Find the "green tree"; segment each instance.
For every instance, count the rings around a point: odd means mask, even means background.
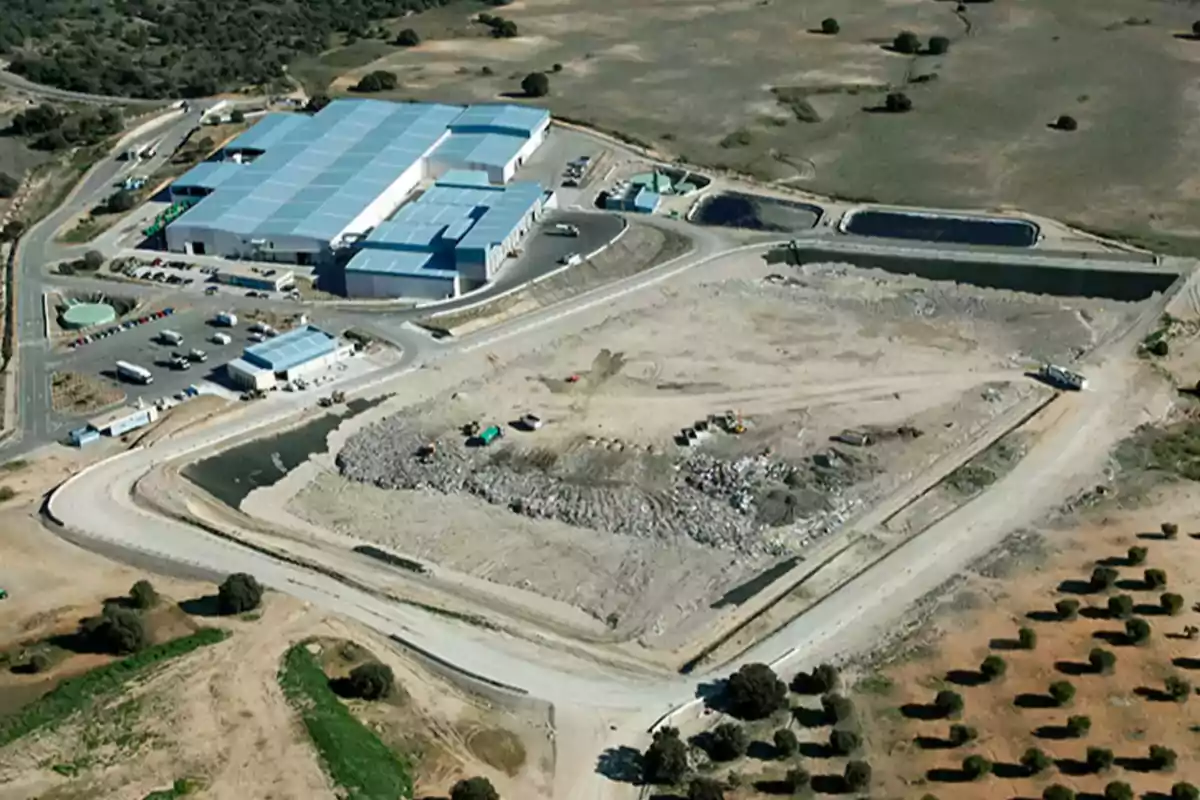
[[[1177,755],[1175,751],[1170,748],[1163,746],[1155,745],[1149,747],[1149,759],[1154,769],[1158,771],[1169,771],[1174,769],[1177,759]]]
[[[473,777],[456,782],[450,791],[450,800],[500,800],[500,795],[487,778],[481,777]]]
[[[785,780],[794,795],[798,795],[810,788],[811,780],[811,774],[803,768],[797,766],[789,769],[786,774]]]
[[[1006,672],[1007,664],[1003,658],[995,655],[989,655],[980,663],[979,672],[989,681],[993,681],[1003,677]]]
[[[1090,585],[1092,591],[1107,591],[1112,589],[1119,577],[1119,573],[1114,569],[1110,567],[1101,566],[1095,568],[1091,574]]]
[[[825,695],[821,698],[822,707],[827,723],[832,724],[848,721],[853,715],[853,703],[843,695],[833,693]]]
[[[1151,633],[1151,626],[1144,619],[1136,618],[1125,621],[1125,633],[1130,642],[1137,644],[1143,644],[1149,640]]]
[[[1177,676],[1170,676],[1165,679],[1164,684],[1165,694],[1178,703],[1183,703],[1187,701],[1192,693],[1192,685],[1186,680]]]
[[[1182,612],[1184,605],[1184,600],[1181,595],[1173,593],[1165,593],[1160,596],[1160,604],[1165,613],[1171,616],[1175,616]]]
[[[230,114],[230,122],[234,124],[241,124],[245,122],[246,118],[245,113],[239,108],[234,108]]]
[[[829,743],[830,749],[835,755],[846,756],[851,755],[861,747],[861,737],[853,731],[844,729],[835,729],[831,732]]]
[[[962,712],[964,705],[962,697],[958,693],[948,690],[942,690],[937,693],[934,701],[934,705],[944,718],[957,718]]]
[[[130,594],[131,603],[135,608],[144,610],[151,608],[156,605],[159,599],[157,592],[149,581],[144,579],[138,581],[131,587]]]
[[[20,181],[9,174],[0,172],[0,197],[5,199],[13,197],[20,187]]]
[[[150,643],[142,618],[135,611],[121,607],[115,604],[104,605],[102,613],[98,616],[84,619],[80,627],[80,637],[91,647],[99,651],[119,655],[126,655],[142,649]]]
[[[1053,126],[1057,129],[1063,131],[1075,131],[1078,127],[1078,122],[1073,116],[1067,115],[1060,115],[1056,120]]]
[[[955,724],[950,726],[949,731],[949,741],[956,747],[962,746],[975,740],[978,736],[977,730],[973,727],[960,724]]]
[[[664,727],[654,733],[652,742],[643,756],[643,779],[646,783],[658,785],[676,785],[682,781],[689,768],[687,748],[680,738],[678,728]]]
[[[915,54],[919,52],[921,46],[920,39],[912,31],[902,31],[894,38],[892,46],[895,51],[904,54]]]
[[[1148,569],[1144,571],[1144,582],[1147,587],[1151,589],[1161,589],[1166,587],[1167,583],[1167,577],[1165,571],[1158,569]]]
[[[1076,800],[1076,794],[1074,790],[1060,784],[1054,784],[1043,790],[1042,796],[1043,800]]]
[[[10,220],[0,231],[0,242],[9,242],[17,240],[25,230],[25,226],[23,222],[19,220]]]
[[[687,798],[690,800],[724,800],[725,795],[722,785],[716,781],[709,778],[699,777],[693,779],[689,785]]]
[[[1064,706],[1071,702],[1075,694],[1075,687],[1068,681],[1057,681],[1050,684],[1048,693],[1058,706]]]
[[[894,92],[886,95],[884,107],[887,112],[894,113],[904,113],[910,111],[913,106],[911,99],[906,94],[899,92]]]
[[[1134,800],[1135,796],[1132,787],[1127,783],[1118,781],[1114,781],[1109,783],[1105,786],[1104,795],[1104,800]]]
[[[1200,789],[1190,783],[1182,782],[1172,785],[1170,796],[1171,800],[1200,800]]]
[[[542,97],[547,95],[550,90],[550,84],[548,76],[544,73],[540,72],[532,72],[525,76],[521,83],[522,90],[527,97]]]
[[[1088,660],[1091,667],[1095,672],[1102,674],[1107,674],[1111,673],[1117,660],[1115,654],[1101,648],[1095,648],[1090,651]]]
[[[932,55],[941,55],[947,53],[950,47],[950,41],[948,37],[939,35],[930,38],[928,45],[928,53]]]
[[[1141,546],[1133,546],[1128,549],[1126,561],[1127,565],[1132,566],[1138,566],[1144,564],[1148,554],[1148,548]]]
[[[792,730],[786,728],[782,728],[775,731],[773,737],[773,741],[776,752],[780,758],[787,758],[793,756],[798,752],[799,746],[798,738]]]
[[[971,780],[978,780],[990,774],[993,766],[992,762],[980,755],[971,755],[963,759],[962,766],[962,771]]]
[[[421,40],[419,35],[413,28],[407,28],[400,31],[396,39],[396,44],[403,47],[413,47],[419,45]]]
[[[1028,775],[1036,775],[1048,769],[1053,763],[1052,759],[1048,755],[1038,748],[1028,748],[1020,758],[1020,763]]]
[[[744,665],[728,679],[725,691],[731,714],[739,718],[749,720],[762,719],[787,706],[787,687],[777,676],[773,670],[765,664],[757,663]]]
[[[122,189],[109,196],[104,203],[104,212],[112,214],[125,213],[133,208],[137,202],[137,198],[133,191]]]
[[[1037,640],[1036,632],[1032,629],[1027,627],[1021,627],[1018,632],[1018,640],[1022,649],[1028,650],[1032,650],[1036,648]]]
[[[363,76],[353,88],[354,91],[362,93],[372,93],[384,91],[392,91],[398,87],[398,79],[394,73],[382,70],[376,70]]]
[[[823,20],[821,24],[821,30],[824,35],[837,35],[840,31],[840,23],[834,18],[830,17]]]
[[[1169,540],[1176,539],[1179,531],[1179,526],[1173,522],[1164,522],[1160,524],[1160,529],[1164,537]]]
[[[1090,731],[1091,721],[1089,717],[1084,715],[1073,715],[1067,719],[1066,727],[1070,735],[1075,738],[1082,738]]]
[[[749,738],[742,726],[735,723],[727,722],[719,725],[712,731],[711,736],[710,754],[715,761],[730,761],[745,755],[749,745]]]
[[[1056,602],[1055,608],[1060,620],[1068,621],[1076,619],[1080,605],[1079,601],[1071,599],[1066,599]]]
[[[229,576],[220,586],[218,592],[218,607],[221,614],[229,615],[242,613],[256,609],[261,603],[263,592],[263,588],[253,576],[245,573],[236,573]]]
[[[1119,619],[1127,619],[1132,616],[1134,608],[1134,602],[1132,597],[1126,594],[1114,596],[1109,598],[1107,602],[1107,609],[1108,613],[1112,618]]]
[[[89,250],[84,255],[82,259],[84,269],[91,271],[97,271],[102,267],[106,260],[101,252],[93,250]]]
[[[1094,747],[1089,747],[1086,751],[1086,763],[1090,771],[1097,773],[1107,772],[1112,766],[1114,762],[1114,755],[1112,750],[1106,748]]]
[[[394,689],[394,673],[390,667],[378,662],[368,662],[355,667],[349,674],[348,683],[352,696],[368,700],[376,700],[383,699],[391,695]]]
[[[872,773],[869,763],[862,761],[850,761],[846,766],[843,775],[846,786],[852,791],[861,791],[870,785]]]

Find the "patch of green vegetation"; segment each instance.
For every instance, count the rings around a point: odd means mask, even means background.
[[[303,85],[310,95],[325,93],[333,80],[343,73],[360,68],[397,50],[395,46],[383,41],[362,39],[314,56],[305,56],[298,59],[289,67],[289,74]]]
[[[156,665],[177,658],[202,647],[220,642],[228,636],[228,631],[214,628],[205,628],[193,634],[147,648],[130,657],[96,668],[78,677],[63,681],[55,689],[11,716],[0,721],[0,748],[36,730],[53,728],[61,724],[75,713],[92,707],[97,701],[118,691]],[[118,715],[135,713],[137,705],[132,705]]]
[[[1153,472],[1194,481],[1200,481],[1200,422],[1190,421],[1165,428],[1143,427],[1119,444],[1115,452],[1116,462],[1125,473]]]
[[[1146,230],[1121,231],[1104,229],[1072,222],[1067,222],[1071,227],[1100,237],[1119,242],[1141,249],[1166,255],[1193,258],[1200,258],[1200,237],[1178,235]]]
[[[307,647],[305,642],[290,647],[285,657],[277,679],[285,695],[300,714],[307,730],[333,782],[342,789],[350,800],[372,800],[376,798],[413,797],[413,783],[409,764],[386,746],[376,734],[356,719],[331,690],[327,677]]]
[[[722,139],[719,146],[726,149],[749,146],[753,141],[753,136],[750,131],[744,129],[740,129],[729,134]]]
[[[144,797],[143,800],[173,800],[190,795],[200,788],[199,782],[184,778],[174,780],[172,787],[166,789],[153,791]]]
[[[18,458],[7,462],[0,466],[0,470],[7,472],[15,472],[23,469],[31,463],[26,459],[22,459]]]
[[[877,672],[866,676],[855,684],[854,689],[859,692],[881,695],[886,695],[891,693],[894,688],[894,683],[889,677],[882,673]]]
[[[997,479],[997,474],[987,467],[973,463],[969,463],[961,466],[948,475],[944,482],[949,488],[959,494],[968,496],[976,494],[994,483]]]

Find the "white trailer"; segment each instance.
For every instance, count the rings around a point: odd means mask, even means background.
[[[1042,364],[1038,372],[1039,377],[1048,383],[1059,388],[1075,391],[1080,391],[1086,389],[1087,385],[1086,377],[1060,366],[1051,364]]]
[[[153,377],[150,371],[142,367],[123,361],[118,361],[116,364],[117,375],[121,379],[129,382],[147,385],[153,382]]]
[[[238,321],[236,314],[229,312],[222,312],[216,315],[214,322],[217,325],[225,327],[233,327],[237,325]]]
[[[170,330],[163,330],[159,335],[160,342],[173,346],[181,345],[184,341],[182,335],[177,332]]]

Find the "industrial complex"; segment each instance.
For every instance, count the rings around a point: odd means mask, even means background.
[[[335,336],[313,325],[304,325],[246,349],[241,357],[226,364],[226,374],[230,382],[239,388],[249,390],[265,390],[273,388],[281,381],[285,383],[309,376],[326,369],[353,352],[353,345],[340,342]]]
[[[214,159],[200,164],[178,179],[170,189],[172,202],[191,206],[165,228],[168,251],[308,265],[347,264],[347,292],[354,297],[446,297],[485,284],[555,197],[536,183],[510,182],[516,171],[543,142],[551,120],[547,111],[513,105],[459,106],[338,99],[314,115],[272,113],[224,147]]]

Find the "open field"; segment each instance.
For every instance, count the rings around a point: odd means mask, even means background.
[[[120,402],[126,397],[125,392],[94,377],[73,372],[59,372],[51,376],[52,407],[56,411],[79,415],[94,412]]]
[[[459,26],[432,25],[432,13],[410,21],[426,41],[358,66],[332,85],[343,92],[368,70],[392,69],[401,81],[393,97],[482,102],[518,90],[521,77],[534,70],[550,73],[552,93],[544,100],[554,113],[623,134],[694,163],[723,166],[814,192],[932,206],[969,207],[1014,206],[1102,229],[1121,230],[1195,252],[1196,244],[1174,236],[1200,236],[1200,186],[1190,177],[1200,144],[1200,108],[1193,83],[1200,47],[1185,36],[1196,16],[1187,6],[1112,0],[1080,6],[1067,0],[972,3],[959,15],[954,3],[873,0],[850,7],[828,0],[801,4],[746,1],[717,5],[674,0],[598,4],[592,0],[524,0],[498,10],[520,27],[518,39],[480,39],[485,26],[467,23],[470,12],[450,7],[437,14],[461,14]],[[902,29],[951,39],[948,54],[907,56],[885,48]],[[909,114],[868,113],[888,92],[902,89],[914,100]],[[1068,133],[1046,127],[1062,113],[1077,117],[1079,130]],[[828,16],[837,18],[841,31],[836,37],[809,32]],[[356,62],[343,49],[339,63]]]
[[[1064,302],[815,265],[784,278],[750,256],[667,289],[608,308],[598,324],[507,363],[496,359],[484,374],[354,434],[337,455],[342,474],[319,473],[290,506],[292,513],[318,526],[452,569],[571,604],[614,629],[614,635],[672,648],[719,614],[709,607],[726,592],[772,564],[806,554],[816,542],[1037,390],[1022,373],[1030,362],[1086,351],[1135,308],[1112,302]],[[673,439],[682,427],[729,408],[744,415],[745,434],[712,433],[698,448],[680,448]],[[473,420],[503,426],[506,436],[488,448],[466,446],[458,428]],[[848,428],[874,430],[877,443],[864,448],[829,441]],[[509,424],[532,411],[546,424],[531,434]],[[425,464],[416,455],[417,449],[436,441],[438,453]]]

